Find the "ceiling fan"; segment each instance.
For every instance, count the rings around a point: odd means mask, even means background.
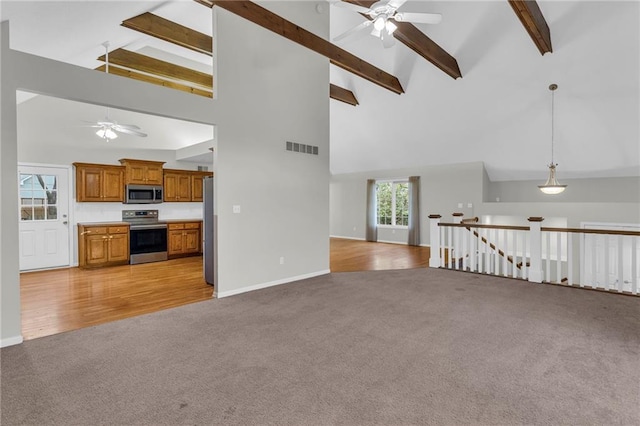
[[[338,41],[355,34],[365,34],[369,27],[373,26],[370,34],[381,39],[384,48],[388,48],[396,44],[392,34],[397,28],[394,22],[402,22],[436,24],[440,22],[442,18],[441,14],[435,13],[407,12],[400,12],[396,11],[408,0],[382,0],[373,4],[368,8],[343,1],[332,2],[333,5],[349,9],[367,16],[371,19],[335,37],[332,41]]]
[[[140,127],[132,124],[119,124],[109,118],[109,108],[107,108],[105,119],[97,122],[89,127],[98,128],[96,135],[107,141],[107,142],[118,137],[118,133],[126,134],[143,137],[147,137],[147,134],[141,131]],[[105,57],[106,67],[106,73],[109,73],[109,43],[108,41],[101,44],[105,47],[106,53]]]

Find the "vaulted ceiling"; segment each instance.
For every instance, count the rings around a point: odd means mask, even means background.
[[[398,40],[412,33],[426,38],[457,62],[460,79],[450,61],[440,64],[418,54],[420,48],[399,42],[386,50],[375,37],[347,38],[336,45],[396,78],[405,92],[400,95],[338,66],[331,66],[331,84],[352,92],[357,101],[348,103],[331,101],[331,172],[340,173],[475,161],[484,161],[492,180],[544,179],[551,147],[550,83],[560,85],[555,94],[555,158],[560,178],[596,176],[640,176],[640,71],[640,4],[636,1],[538,1],[539,11],[549,27],[553,53],[540,54],[546,49],[540,34],[529,34],[524,25],[537,16],[522,17],[523,1],[422,1],[405,2],[401,11],[442,13],[440,25],[415,24],[410,28],[398,28]],[[125,20],[149,12],[212,37],[212,17],[206,8],[193,1],[132,1],[44,2],[2,1],[2,19],[11,18],[12,48],[94,69],[102,64],[97,58],[105,52],[100,44],[109,39],[113,48],[123,48],[208,74],[212,72],[211,57],[119,25]],[[365,20],[361,14],[320,1],[307,1],[310,14],[330,13],[332,38]],[[287,16],[286,8],[277,7],[283,17],[295,23],[296,16]],[[368,7],[371,1],[349,0]],[[269,10],[271,1],[260,1],[260,5]],[[332,86],[332,92],[350,97]],[[128,122],[125,111],[119,121]]]

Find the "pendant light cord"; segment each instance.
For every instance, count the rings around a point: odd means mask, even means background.
[[[552,95],[551,116],[552,114],[551,121],[551,164],[555,165],[554,160],[554,100],[555,90],[556,89],[552,90]]]

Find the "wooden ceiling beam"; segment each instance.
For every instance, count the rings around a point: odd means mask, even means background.
[[[192,50],[201,53],[212,56],[212,48],[213,42],[212,37],[148,12],[139,15],[121,22],[122,26],[160,39]]]
[[[393,34],[395,38],[454,79],[461,78],[462,75],[456,59],[412,24],[407,22],[395,22],[397,28]],[[369,8],[377,1],[374,0],[345,0],[346,2]],[[365,18],[370,19],[367,15],[363,15]]]
[[[166,80],[158,77],[140,73],[115,66],[110,64],[109,69],[109,74],[117,75],[129,78],[178,90],[210,98],[213,98],[213,92],[205,90]],[[95,69],[102,72],[106,72],[106,65],[102,65]]]
[[[109,62],[113,64],[139,71],[167,78],[184,81],[197,84],[206,88],[213,88],[213,80],[212,75],[197,71],[184,67],[126,50],[120,48],[109,53]],[[106,59],[104,54],[97,59],[104,62]]]
[[[333,84],[330,84],[330,98],[355,106],[357,106],[359,103],[353,92]]]
[[[397,78],[331,43],[324,39],[302,28],[266,9],[250,1],[240,0],[196,0],[197,2],[208,6],[213,4],[280,35],[307,48],[328,58],[331,63],[395,93],[400,94],[405,93]]]
[[[546,21],[536,1],[534,0],[508,0],[509,3],[542,55],[553,52],[551,40],[550,30]]]

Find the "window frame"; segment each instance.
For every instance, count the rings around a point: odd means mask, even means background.
[[[408,229],[408,225],[396,225],[396,192],[397,184],[409,184],[409,177],[403,178],[383,179],[375,179],[376,187],[376,227],[383,229]],[[391,191],[392,199],[391,210],[392,214],[391,219],[394,224],[390,225],[386,224],[378,224],[378,190],[377,185],[381,183],[391,183]],[[408,203],[408,197],[407,200]]]

